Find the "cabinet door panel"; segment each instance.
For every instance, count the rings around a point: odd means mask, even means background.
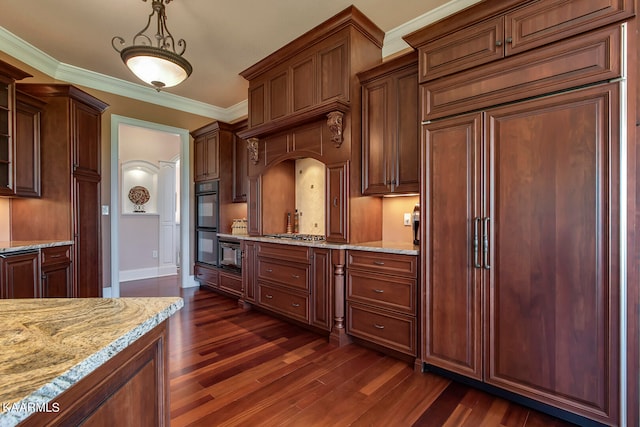
[[[609,421],[617,415],[619,326],[619,185],[618,86],[611,84],[491,110],[487,113],[486,157],[493,165],[487,203],[491,213],[490,235],[491,249],[490,292],[487,296],[489,318],[486,332],[488,353],[486,377],[487,382],[582,413]]]
[[[473,248],[475,225],[474,219],[481,215],[480,185],[480,146],[482,134],[482,123],[480,113],[445,120],[427,125],[424,129],[423,175],[424,191],[421,196],[422,216],[421,226],[423,276],[426,288],[424,306],[424,358],[426,362],[477,379],[482,379],[481,293],[479,269],[473,268],[477,255]]]
[[[70,263],[66,264],[61,264],[51,267],[42,270],[42,296],[45,298],[56,298],[73,297],[73,277]]]
[[[505,15],[505,36],[507,41],[505,45],[506,55],[514,54],[597,28],[632,15],[633,2],[629,0],[547,0],[543,2],[535,2]]]
[[[440,38],[419,48],[420,62],[419,79],[421,83],[502,58],[504,54],[502,43],[504,21],[503,17],[499,17],[470,26]]]
[[[251,127],[263,124],[266,118],[265,105],[265,88],[264,81],[260,83],[253,83],[249,89],[248,99],[250,115],[249,116],[249,126]]]
[[[285,116],[288,112],[288,75],[286,71],[270,79],[269,84],[269,94],[268,99],[270,108],[269,109],[269,119],[272,120]]]
[[[319,71],[319,80],[320,102],[338,98],[349,100],[349,87],[348,56],[347,52],[348,40],[344,39],[337,43],[322,50],[318,53]]]
[[[0,258],[0,272],[2,273],[0,277],[0,298],[32,298],[41,296],[40,279],[38,275],[38,252],[27,253],[14,255],[8,255]]]
[[[418,96],[419,90],[416,70],[415,68],[408,71],[407,75],[399,76],[395,82],[396,95],[394,99],[396,104],[394,120],[398,123],[394,126],[396,130],[395,141],[395,147],[389,161],[393,166],[394,192],[406,193],[411,192],[419,193],[419,141]]]
[[[363,98],[363,115],[362,135],[363,145],[363,168],[362,191],[363,195],[384,194],[389,192],[388,184],[389,178],[385,150],[390,139],[388,117],[388,108],[391,79],[385,79],[377,84],[364,86],[362,94]]]
[[[310,107],[316,103],[316,85],[312,83],[315,82],[315,56],[311,56],[300,61],[291,66],[292,84],[292,93],[293,113],[306,108]]]
[[[75,171],[80,171],[100,174],[101,167],[100,158],[101,151],[100,142],[100,136],[101,132],[100,123],[100,113],[93,108],[82,103],[72,101],[72,121],[75,132],[76,143],[73,144],[74,150],[73,166]]]
[[[348,183],[349,175],[348,162],[327,166],[326,183],[327,187],[326,230],[326,239],[330,242],[348,242],[348,215],[347,200],[349,192]]]

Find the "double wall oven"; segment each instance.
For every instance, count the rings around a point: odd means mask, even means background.
[[[241,269],[242,260],[240,244],[238,240],[230,239],[221,240],[218,238],[219,226],[219,195],[218,190],[219,186],[218,181],[197,182],[195,187],[196,205],[196,224],[195,228],[196,238],[196,263],[227,269],[239,273]]]
[[[218,181],[206,181],[204,182],[197,182],[195,187],[196,207],[196,222],[195,226],[196,242],[196,262],[218,267],[218,246],[219,244],[217,235],[219,226],[219,210],[218,187]]]

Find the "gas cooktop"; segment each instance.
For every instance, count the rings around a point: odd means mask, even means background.
[[[324,241],[326,236],[320,235],[307,234],[291,233],[280,233],[276,234],[267,234],[263,237],[268,237],[282,239],[300,240],[307,241]]]

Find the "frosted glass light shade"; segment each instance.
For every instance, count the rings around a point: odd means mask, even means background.
[[[163,88],[175,86],[185,80],[192,73],[192,67],[183,57],[172,52],[158,48],[147,46],[133,46],[121,50],[121,57],[129,69],[141,80],[153,86],[158,90]]]

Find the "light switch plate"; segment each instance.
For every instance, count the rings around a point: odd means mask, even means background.
[[[102,215],[107,216],[109,215],[109,205],[102,205]]]
[[[404,213],[404,226],[410,226],[411,224],[411,213]]]

